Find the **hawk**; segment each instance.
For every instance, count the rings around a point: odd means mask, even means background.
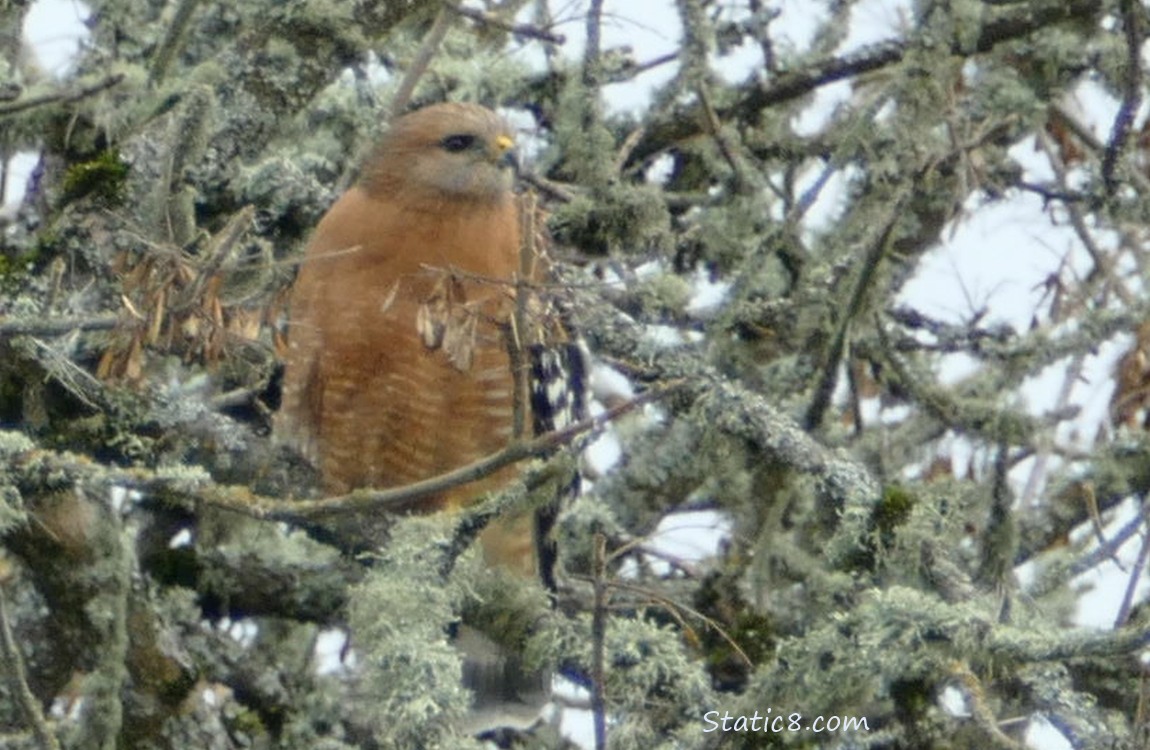
[[[516,383],[529,382],[513,376],[508,337],[516,301],[515,279],[521,274],[521,201],[512,188],[517,165],[514,138],[507,123],[491,110],[474,104],[448,103],[429,106],[398,118],[367,160],[358,183],[340,197],[317,226],[290,295],[282,406],[275,423],[275,432],[316,467],[328,492],[401,486],[452,470],[497,452],[513,439]],[[527,574],[539,573],[531,518],[496,520],[480,534],[487,561]],[[412,509],[423,512],[457,508],[514,477],[514,466],[487,477],[417,501]],[[552,380],[560,372],[551,356],[536,359],[536,370]],[[534,396],[524,393],[519,403],[538,406],[547,384],[536,382]]]

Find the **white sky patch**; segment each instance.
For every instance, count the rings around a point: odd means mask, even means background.
[[[27,50],[31,51],[38,69],[51,77],[60,78],[68,73],[77,54],[90,35],[83,22],[90,14],[88,7],[74,0],[37,0],[25,16],[23,38]],[[0,208],[0,219],[8,220],[13,217],[26,192],[28,180],[39,161],[39,156],[32,152],[18,152],[8,160],[3,204]]]
[[[941,356],[937,367],[939,382],[947,386],[957,385],[965,379],[975,375],[981,367],[981,362],[976,358],[965,352],[948,353]],[[924,338],[933,339],[929,334],[924,334]]]
[[[247,619],[233,620],[225,617],[213,625],[205,620],[204,625],[209,628],[213,627],[219,631],[225,633],[235,641],[245,648],[251,647],[259,631],[258,625],[253,620]]]
[[[498,113],[511,125],[516,141],[516,147],[521,163],[530,165],[538,159],[546,144],[538,136],[534,119],[530,112],[524,109],[499,108]]]
[[[856,51],[863,47],[881,42],[900,38],[913,17],[909,0],[862,0],[851,8],[847,37],[836,52],[841,55]]]
[[[182,529],[172,536],[168,543],[168,549],[174,549],[192,546],[193,539],[193,535],[190,529]]]
[[[715,556],[723,539],[729,537],[731,532],[731,521],[718,512],[710,510],[671,513],[662,519],[657,527],[643,542],[643,547],[651,553],[643,556],[643,564],[646,570],[657,576],[673,575],[677,566],[694,566]],[[639,575],[639,565],[634,558],[628,557],[619,568],[619,576],[625,579],[633,579]]]
[[[784,58],[809,47],[820,25],[824,23],[827,17],[826,9],[820,4],[811,3],[810,0],[781,0],[771,4],[772,8],[777,9],[780,15],[769,25],[769,34],[774,45],[776,58]]]
[[[881,399],[877,397],[868,398],[864,397],[859,401],[859,409],[863,423],[868,425],[876,423],[881,419],[883,411]]]
[[[762,51],[759,45],[752,41],[744,41],[740,46],[725,50],[725,54],[715,56],[712,60],[712,64],[723,81],[731,85],[738,85],[756,73],[762,70],[764,66],[764,59]]]
[[[0,218],[7,219],[12,219],[25,194],[28,181],[39,160],[38,156],[31,152],[21,152],[12,156],[9,161],[4,203],[0,208]]]
[[[648,184],[659,185],[664,185],[670,176],[674,166],[674,158],[669,154],[664,153],[655,158],[647,168],[644,173],[644,179]]]
[[[320,632],[315,642],[314,657],[317,675],[330,675],[345,674],[350,669],[354,668],[356,661],[354,651],[349,650],[346,654],[346,660],[344,652],[348,642],[347,633],[337,628],[329,628]]]
[[[600,32],[600,48],[605,55],[624,54],[636,65],[642,66],[677,51],[682,33],[678,15],[670,3],[641,5],[623,0],[605,0]],[[607,85],[602,90],[604,101],[610,111],[636,114],[647,106],[653,93],[672,79],[678,70],[678,62],[673,61],[651,68],[627,83]],[[578,64],[584,53],[586,38],[586,2],[552,4],[555,24],[549,31],[565,36],[566,41],[559,49],[559,55],[569,66]],[[535,69],[542,70],[544,66],[543,52],[539,44],[522,45],[514,54]],[[520,22],[535,23],[533,7],[527,7],[519,17]]]
[[[628,378],[617,370],[609,366],[597,363],[592,368],[590,375],[590,388],[597,398],[604,399],[612,397],[633,398],[635,394],[633,386]]]
[[[214,686],[208,685],[203,688],[200,692],[201,700],[205,706],[216,707],[221,703],[220,697],[216,692]]]
[[[898,404],[884,408],[881,414],[882,423],[886,425],[897,425],[911,416],[912,411],[909,405],[905,404]]]
[[[858,169],[852,165],[837,170],[827,178],[814,197],[814,201],[806,210],[801,222],[804,242],[812,243],[816,234],[832,228],[835,222],[841,218],[846,207],[846,192],[851,180],[857,175]],[[823,176],[826,165],[820,162],[804,170],[797,181],[797,195],[804,200],[809,192]]]
[[[1023,741],[1026,747],[1035,750],[1074,750],[1072,743],[1042,715],[1038,714],[1031,718]]]
[[[1041,201],[1037,196],[1021,195],[1006,201],[981,207],[975,217],[955,225],[952,232],[944,233],[942,245],[928,252],[915,277],[903,289],[899,302],[912,305],[925,314],[952,323],[963,324],[985,309],[987,313],[980,321],[983,326],[1006,322],[1016,331],[1025,331],[1042,305],[1045,279],[1059,271],[1064,259],[1077,253],[1078,243],[1069,227],[1052,227],[1044,215]]]
[[[112,510],[118,514],[123,512],[128,504],[132,499],[128,489],[117,485],[112,487],[109,492],[109,499]]]
[[[819,88],[815,91],[812,102],[792,122],[792,128],[798,136],[812,136],[822,131],[833,116],[835,108],[839,105],[849,101],[853,90],[849,81],[839,81]]]
[[[1121,547],[1115,556],[1122,567],[1112,560],[1108,560],[1073,580],[1074,584],[1086,588],[1078,598],[1075,624],[1084,627],[1107,629],[1113,628],[1139,548],[1144,540],[1136,534]],[[1138,512],[1137,502],[1129,498],[1105,517],[1103,538],[1108,539],[1133,519]],[[1150,580],[1143,574],[1136,588],[1135,602],[1144,600],[1150,588]],[[1093,535],[1092,530],[1083,526],[1079,531]],[[1097,547],[1096,541],[1088,547],[1088,551]]]
[[[1013,570],[1014,576],[1022,592],[1028,592],[1034,585],[1041,570],[1039,562],[1036,559],[1032,558],[1026,562],[1017,566]]]
[[[952,466],[956,476],[964,476],[970,467],[976,467],[977,463],[975,447],[968,437],[958,435],[951,432],[948,450],[951,458]]]
[[[583,451],[583,458],[587,463],[587,467],[592,476],[602,476],[611,470],[622,458],[622,446],[614,430],[608,429],[592,441]],[[591,409],[593,415],[603,412],[603,408]],[[590,488],[585,487],[585,492]]]
[[[688,342],[687,332],[682,331],[680,328],[667,325],[649,325],[644,327],[643,332],[643,338],[650,343],[657,346],[669,348],[676,347]]]
[[[73,62],[81,47],[91,36],[84,22],[90,15],[90,9],[82,3],[75,0],[37,0],[25,16],[24,31],[25,42],[34,52],[36,60],[41,70],[57,78],[64,76],[70,71]]]
[[[1123,334],[1101,344],[1094,355],[1086,359],[1081,376],[1076,384],[1074,403],[1083,410],[1073,422],[1059,427],[1059,443],[1085,450],[1093,447],[1100,426],[1107,429],[1110,416],[1110,401],[1114,393],[1115,383],[1113,375],[1120,359],[1128,350],[1133,338]]]
[[[664,517],[649,537],[648,546],[661,553],[686,563],[699,563],[713,556],[717,551],[722,539],[731,535],[731,525],[730,520],[713,511],[695,511],[672,514]],[[651,561],[651,569],[658,575],[668,574],[671,570],[669,563],[663,560],[656,559]]]
[[[967,697],[963,691],[953,686],[948,686],[941,691],[938,700],[939,704],[943,711],[954,717],[969,717],[971,714]]]
[[[562,706],[559,730],[562,736],[584,748],[594,748],[594,725],[591,711],[581,706],[589,706],[590,692],[569,680],[557,676],[552,681],[553,698]]]
[[[1120,107],[1120,102],[1091,80],[1085,78],[1074,87],[1071,95],[1061,102],[1079,122],[1084,125],[1100,140],[1104,141],[1108,138],[1112,125]]]
[[[693,315],[701,315],[712,312],[721,306],[727,299],[731,284],[724,280],[712,281],[705,268],[697,268],[691,283],[693,294],[686,308],[686,312]]]
[[[655,278],[665,273],[665,262],[659,258],[642,263],[634,268],[633,272],[636,278],[642,280]]]

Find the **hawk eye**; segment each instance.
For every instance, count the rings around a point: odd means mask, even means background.
[[[455,134],[445,137],[441,142],[442,147],[449,152],[460,152],[471,148],[476,142],[476,136],[468,134]]]

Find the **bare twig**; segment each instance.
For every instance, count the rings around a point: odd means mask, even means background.
[[[1122,102],[1114,121],[1101,166],[1101,174],[1108,193],[1113,194],[1117,187],[1113,176],[1119,157],[1129,138],[1132,124],[1142,102],[1143,77],[1141,52],[1145,36],[1142,20],[1145,11],[1142,5],[1134,0],[1120,0],[1119,4],[1127,47],[1127,58],[1124,73]]]
[[[170,312],[182,312],[202,302],[203,293],[207,284],[219,271],[230,257],[236,244],[250,228],[255,215],[255,207],[248,204],[232,215],[222,230],[212,237],[209,246],[202,255],[202,261],[196,264],[196,276],[190,284],[180,291],[179,298],[170,305]]]
[[[1126,625],[1134,604],[1136,591],[1145,571],[1148,559],[1150,559],[1150,536],[1143,535],[1142,542],[1137,559],[1128,577],[1127,584],[1119,610],[1115,618],[1114,628],[1120,628]]]
[[[616,155],[612,171],[615,173],[620,173],[627,162],[631,153],[642,139],[646,131],[645,127],[641,124],[626,136]]]
[[[450,28],[451,12],[445,4],[438,12],[401,82],[391,103],[390,114],[394,118],[403,114],[420,79],[426,71],[438,48]]]
[[[23,335],[38,336],[53,336],[64,335],[76,330],[104,330],[115,328],[120,317],[112,312],[85,316],[35,319],[12,318],[0,319],[0,338]]]
[[[0,648],[6,667],[3,671],[8,676],[9,689],[25,719],[30,726],[40,748],[47,750],[59,750],[60,746],[49,726],[41,709],[39,701],[28,686],[24,662],[12,633],[7,607],[6,595],[0,585]]]
[[[841,360],[846,349],[850,326],[861,310],[872,283],[876,277],[879,265],[889,250],[897,223],[902,215],[907,193],[905,189],[902,194],[894,197],[885,223],[861,260],[859,273],[846,306],[838,320],[836,330],[823,358],[822,364],[823,372],[816,387],[804,419],[804,423],[808,429],[817,428],[821,423],[834,391]]]
[[[483,24],[509,32],[518,37],[537,39],[552,44],[563,44],[567,41],[564,35],[550,32],[536,26],[508,22],[492,14],[481,10],[464,7],[455,2],[444,2],[445,6],[455,13]]]
[[[169,25],[162,43],[153,56],[150,74],[150,81],[155,84],[162,82],[173,59],[186,37],[186,31],[196,7],[200,4],[201,0],[182,0],[177,7],[175,14]]]
[[[592,580],[594,595],[591,629],[592,650],[591,685],[591,707],[594,727],[595,745],[596,750],[606,750],[607,744],[606,726],[605,685],[606,622],[608,602],[608,583],[605,579],[606,575],[606,537],[601,533],[596,533],[594,543]]]
[[[583,62],[582,81],[589,90],[597,95],[601,79],[601,29],[603,6],[603,0],[591,0],[587,13],[585,46]]]
[[[513,440],[519,440],[525,435],[527,404],[529,397],[529,386],[527,382],[527,363],[525,355],[525,337],[527,329],[528,282],[534,279],[533,267],[537,256],[535,219],[537,206],[534,193],[528,191],[521,196],[519,213],[520,225],[519,271],[515,279],[515,304],[511,324],[509,348],[514,387],[513,410]]]
[[[671,52],[654,58],[644,63],[640,63],[630,70],[632,78],[666,64],[674,62],[680,58],[678,52]]]
[[[612,588],[642,595],[650,599],[675,617],[686,629],[686,625],[683,621],[679,613],[683,612],[702,621],[705,625],[715,631],[731,648],[747,667],[754,668],[754,663],[738,643],[717,621],[694,608],[684,605],[645,587],[624,581],[615,580],[608,583]]]
[[[747,179],[744,168],[729,140],[722,131],[722,125],[713,106],[708,86],[701,81],[696,89],[704,115],[704,119],[708,133],[714,141],[733,174],[735,179],[735,185],[740,189],[746,189],[750,184]]]
[[[772,77],[763,86],[749,90],[736,101],[718,110],[718,114],[726,121],[753,122],[760,118],[763,111],[779,104],[797,99],[826,85],[901,63],[914,43],[899,39],[880,42],[841,56],[818,59],[800,68]],[[1002,44],[1025,37],[1055,23],[1093,18],[1103,5],[1099,0],[1069,0],[1064,3],[1051,3],[1038,8],[1022,3],[984,23],[972,51],[987,52]],[[649,123],[647,136],[635,150],[633,159],[642,160],[672,144],[688,140],[702,133],[697,103],[677,108]],[[970,54],[955,42],[951,49],[956,54]]]
[[[18,100],[10,104],[0,105],[0,117],[15,114],[36,107],[56,103],[67,103],[77,101],[94,95],[120,84],[124,79],[124,74],[118,73],[109,76],[95,83],[72,92],[63,91],[25,99]]]
[[[537,189],[552,199],[564,203],[569,203],[575,199],[576,193],[563,184],[548,179],[536,174],[530,173],[521,174],[521,179],[527,184]]]
[[[504,467],[527,459],[541,456],[587,432],[598,430],[619,416],[640,406],[668,395],[684,383],[678,381],[659,389],[654,389],[593,417],[526,442],[516,443],[485,458],[441,475],[407,485],[386,490],[360,490],[342,496],[292,503],[265,500],[259,503],[236,503],[230,499],[205,498],[206,503],[258,517],[284,521],[303,520],[343,513],[404,509],[414,500],[481,479]]]
[[[962,686],[971,707],[971,719],[994,750],[1023,750],[1023,746],[1006,735],[999,726],[999,721],[990,705],[985,692],[979,679],[967,665],[956,660],[950,666],[951,674]]]
[[[1064,207],[1072,227],[1094,264],[1088,278],[1099,278],[1109,283],[1108,288],[1128,307],[1133,307],[1136,303],[1131,292],[1121,281],[1114,272],[1115,261],[1095,240],[1082,206],[1076,203],[1065,203]],[[1062,189],[1069,190],[1069,179],[1066,167],[1062,162],[1049,136],[1040,129],[1036,135]]]
[[[1054,586],[1088,571],[1107,560],[1119,565],[1118,554],[1121,548],[1133,537],[1143,530],[1147,522],[1147,507],[1145,502],[1135,517],[1107,538],[1099,538],[1097,547],[1077,559],[1067,568],[1063,577],[1050,579],[1049,583],[1030,592],[1036,598],[1047,594]],[[1092,505],[1097,506],[1096,497]],[[1091,489],[1090,494],[1094,494]]]

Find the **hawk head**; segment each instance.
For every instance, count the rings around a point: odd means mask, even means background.
[[[426,107],[396,119],[370,158],[364,171],[363,185],[370,194],[396,199],[430,200],[434,202],[449,200],[490,204],[510,200],[517,162],[513,135],[507,123],[493,111],[475,104],[446,103]]]

